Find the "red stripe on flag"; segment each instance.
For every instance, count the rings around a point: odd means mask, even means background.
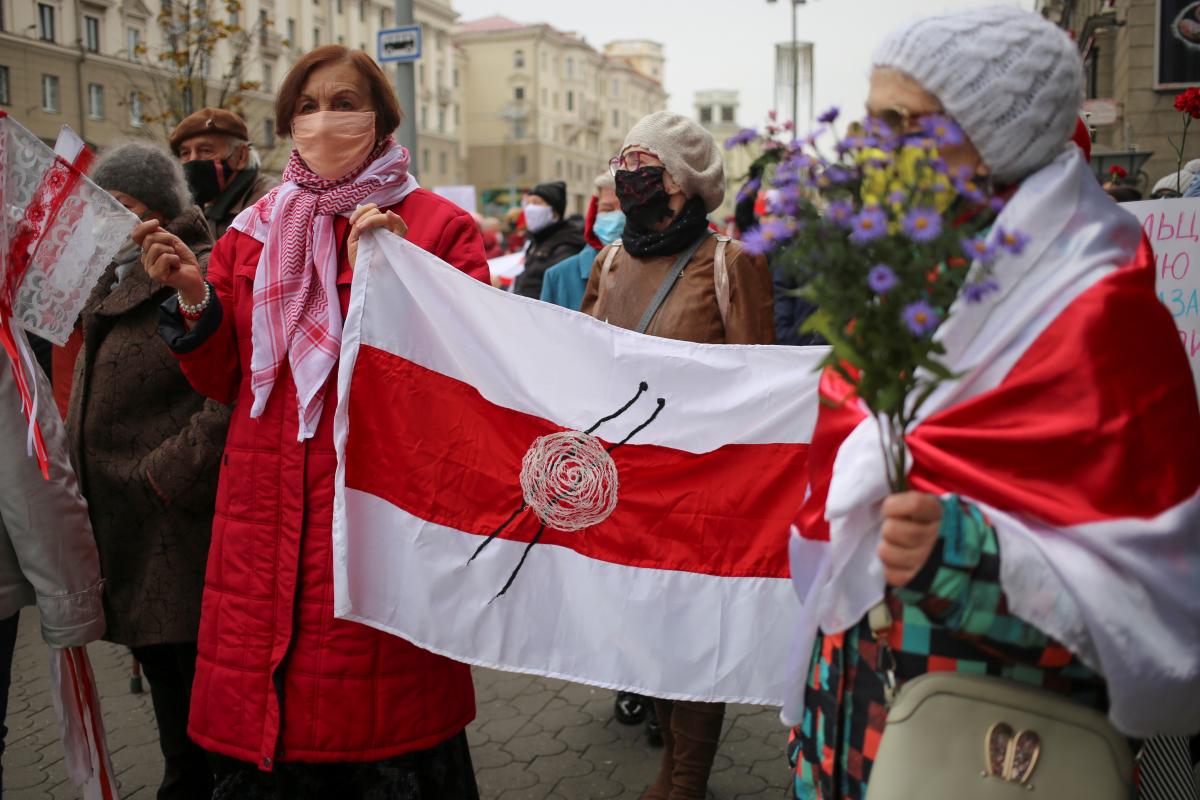
[[[518,476],[522,458],[535,438],[564,429],[546,420],[490,403],[472,386],[379,349],[363,346],[359,351],[349,394],[349,431],[345,458],[347,487],[376,495],[420,518],[478,536],[488,535],[522,503]],[[665,569],[729,577],[788,577],[786,532],[803,498],[802,476],[808,447],[803,444],[728,445],[701,455],[661,446],[631,443],[612,452],[620,480],[617,509],[602,524],[574,533],[546,531],[540,543],[569,548],[586,557],[632,567]],[[618,441],[648,418],[653,400],[644,400],[596,432]],[[529,542],[540,524],[527,510],[502,534],[502,538]],[[670,424],[671,402],[666,407],[655,424]]]

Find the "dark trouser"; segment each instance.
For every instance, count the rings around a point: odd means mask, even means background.
[[[213,789],[213,770],[206,753],[187,736],[188,717],[197,650],[195,642],[131,648],[150,684],[151,697],[159,732],[160,744],[165,763],[163,780],[157,793],[158,800],[210,800]]]
[[[278,762],[271,773],[259,771],[255,765],[224,758],[217,760],[217,784],[212,800],[367,800],[480,800],[465,731],[429,749],[405,754],[380,761],[320,763]]]
[[[7,732],[6,721],[9,692],[11,681],[12,665],[18,629],[19,612],[10,617],[0,620],[0,758],[4,752]],[[2,768],[0,768],[0,798],[3,794]]]

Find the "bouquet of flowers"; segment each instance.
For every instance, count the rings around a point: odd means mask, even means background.
[[[766,216],[745,236],[744,245],[752,252],[772,255],[773,265],[797,272],[802,293],[818,307],[804,328],[821,334],[832,348],[822,365],[836,371],[880,422],[888,478],[893,492],[907,489],[905,436],[922,406],[941,382],[955,377],[940,359],[946,351],[935,335],[958,302],[979,303],[999,287],[991,274],[991,263],[1000,251],[1019,253],[1028,241],[1020,232],[999,229],[994,222],[1004,203],[969,169],[951,170],[938,149],[963,143],[966,137],[953,121],[943,116],[923,116],[918,132],[898,130],[875,118],[852,124],[845,138],[837,134],[835,108],[819,117],[822,127],[803,139],[762,143],[762,179],[748,183],[742,192],[766,190]],[[754,144],[758,137],[746,130],[727,145]],[[832,151],[822,143],[831,138]]]

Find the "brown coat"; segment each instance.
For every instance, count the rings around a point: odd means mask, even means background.
[[[729,309],[726,321],[721,318],[714,278],[714,260],[718,237],[712,236],[697,250],[645,332],[651,335],[698,343],[769,344],[774,342],[773,285],[766,258],[745,253],[737,241],[729,241],[726,246],[726,259],[729,282]],[[675,260],[675,255],[636,259],[623,247],[618,250],[605,278],[603,266],[614,244],[601,251],[595,258],[581,308],[583,312],[622,328],[634,330]]]
[[[195,393],[158,331],[159,305],[172,294],[170,289],[152,281],[137,260],[118,284],[115,263],[110,264],[86,302],[81,318],[84,342],[76,363],[67,422],[72,453],[98,545],[105,585],[106,639],[131,647],[197,640],[201,598],[220,461],[230,414],[228,409]],[[166,227],[186,242],[206,266],[211,243],[207,222],[199,208],[192,207]]]
[[[246,208],[252,205],[278,185],[278,181],[259,170],[245,189],[236,192],[234,197],[226,198],[220,197],[208,206],[205,211],[214,241],[222,237],[236,217]]]

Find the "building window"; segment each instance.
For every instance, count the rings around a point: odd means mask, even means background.
[[[275,144],[275,122],[271,119],[267,119],[263,121],[263,140],[266,147],[273,147]]]
[[[528,169],[528,163],[526,155],[518,155],[515,160],[515,171],[517,175],[524,175]]]
[[[336,13],[340,15],[343,13],[343,0],[336,0]]]
[[[132,91],[129,96],[129,102],[130,124],[135,127],[142,127],[144,124],[142,102],[141,95],[136,91]]]
[[[53,42],[56,40],[55,23],[55,8],[49,4],[38,3],[39,25],[39,35],[41,40]]]
[[[358,5],[358,14],[360,22],[364,22],[365,20],[366,5],[365,0],[359,0]]]
[[[103,87],[99,84],[92,83],[88,85],[88,97],[89,117],[92,119],[104,119],[104,104]]]
[[[573,91],[568,91],[566,95],[566,107],[568,111],[573,111],[575,106],[575,99]]]
[[[426,105],[422,105],[420,111],[420,126],[422,130],[428,130],[428,108]]]
[[[226,23],[230,26],[240,26],[240,7],[234,5],[229,8],[229,15]]]
[[[84,44],[87,51],[94,53],[100,52],[100,22],[99,18],[92,16],[84,16]]]
[[[59,100],[59,77],[52,75],[42,74],[42,110],[49,113],[57,113],[60,111]]]
[[[555,173],[556,178],[563,178],[563,163],[561,159],[556,160]]]
[[[379,24],[380,28],[387,28],[387,9],[381,9],[379,13]]]
[[[313,36],[313,46],[316,47],[320,45],[321,33],[319,27],[314,27],[312,32]]]
[[[445,133],[446,121],[446,112],[444,108],[439,108],[438,113],[438,133]]]
[[[0,104],[7,105],[11,103],[10,95],[9,68],[6,66],[0,66]]]
[[[136,60],[140,51],[140,32],[137,28],[131,27],[127,27],[127,57],[131,60]]]
[[[566,76],[569,80],[574,77],[574,63],[573,58],[567,56],[565,63],[565,68]]]
[[[612,110],[612,125],[615,129],[620,127],[620,112],[617,110]]]
[[[422,148],[422,156],[421,160],[422,164],[422,172],[428,172],[430,163],[430,157],[428,148]]]
[[[712,108],[708,106],[700,107],[700,122],[703,124],[708,124],[712,122]]]
[[[513,68],[524,68],[525,64],[525,56],[523,50],[518,49],[513,52]]]
[[[514,99],[518,101],[523,101],[525,98],[525,92],[524,87],[519,86],[514,88]]]
[[[337,43],[340,45],[344,45],[345,40],[343,35],[338,34],[337,39]]]
[[[298,45],[296,38],[296,20],[292,18],[287,18],[286,25],[287,37],[289,46],[294,47]]]
[[[273,89],[274,85],[273,72],[273,65],[269,62],[264,62],[262,69],[262,91],[270,93]]]
[[[526,122],[517,119],[513,124],[513,133],[514,139],[523,139],[527,136]]]
[[[735,110],[733,106],[722,106],[721,111],[722,122],[734,122],[735,116]]]
[[[459,88],[460,84],[460,74],[458,68],[453,68],[453,84],[454,88]]]
[[[448,169],[447,156],[445,152],[440,152],[438,158],[439,168],[439,172],[445,175]]]
[[[418,67],[418,84],[423,88],[426,82],[426,76],[425,67],[422,63]]]
[[[456,130],[460,124],[460,107],[456,103],[453,107],[453,113],[454,125]]]

